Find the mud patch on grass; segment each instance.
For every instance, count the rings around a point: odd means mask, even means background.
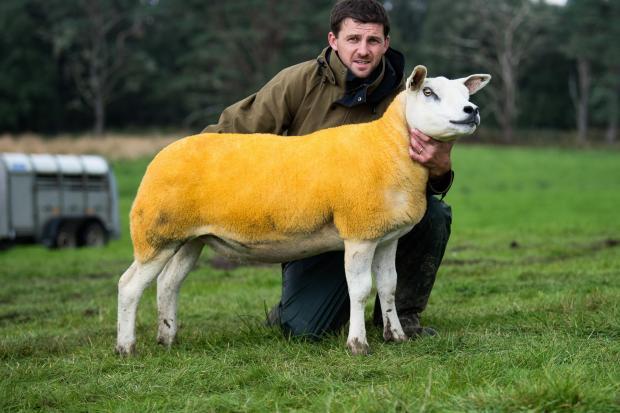
[[[11,323],[16,324],[20,324],[24,323],[29,322],[33,319],[31,315],[14,311],[9,313],[0,314],[0,324],[9,324]]]
[[[86,317],[93,317],[98,315],[100,311],[98,308],[87,308],[81,313]]]
[[[620,246],[620,240],[613,238],[604,239],[585,244],[569,245],[565,246],[568,251],[557,253],[551,256],[526,257],[520,260],[500,260],[492,258],[453,259],[447,258],[443,260],[442,265],[464,266],[471,265],[496,266],[500,266],[524,264],[543,264],[552,263],[569,259],[584,257],[608,249]],[[514,240],[509,243],[509,248],[513,250],[526,250],[528,247]]]
[[[118,276],[118,274],[114,273],[105,273],[101,272],[103,273],[89,273],[82,276],[79,278],[94,280],[109,279]]]

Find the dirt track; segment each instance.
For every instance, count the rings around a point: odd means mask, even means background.
[[[145,135],[108,135],[104,137],[82,136],[77,137],[67,136],[62,136],[54,138],[43,138],[38,135],[25,135],[16,136],[0,135],[0,152],[50,153],[55,154],[100,154],[111,160],[122,159],[133,159],[152,155],[171,142],[183,136],[182,134],[163,135],[159,134]]]

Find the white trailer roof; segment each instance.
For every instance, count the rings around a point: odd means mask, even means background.
[[[0,156],[0,162],[4,164],[9,172],[20,173],[31,173],[54,174],[77,175],[85,174],[92,175],[103,175],[107,174],[109,170],[109,166],[107,162],[103,157],[95,155],[63,155],[41,154],[7,153],[2,153]]]
[[[2,160],[6,167],[8,171],[15,172],[32,172],[32,166],[30,161],[27,155],[19,153],[2,153]]]

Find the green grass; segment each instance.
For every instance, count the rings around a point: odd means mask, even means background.
[[[620,411],[620,244],[620,178],[619,152],[458,146],[454,152],[457,181],[446,200],[452,205],[454,218],[452,238],[424,321],[441,331],[439,337],[421,339],[398,345],[382,343],[378,329],[368,329],[373,353],[367,357],[352,357],[345,351],[345,334],[316,342],[285,339],[276,331],[263,327],[264,308],[278,301],[281,280],[277,267],[242,267],[231,270],[214,270],[209,264],[210,253],[206,251],[181,291],[179,343],[169,351],[155,344],[156,312],[153,287],[142,298],[138,323],[138,357],[121,359],[113,353],[116,318],[116,280],[132,259],[126,226],[122,238],[103,249],[52,251],[36,246],[22,246],[0,254],[0,411],[310,411],[359,412],[424,411],[566,411],[603,412]],[[122,217],[126,215],[146,160],[115,164],[121,195]]]

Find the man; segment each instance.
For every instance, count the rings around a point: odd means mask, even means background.
[[[404,56],[389,46],[389,21],[383,6],[375,0],[344,0],[335,5],[331,13],[331,30],[328,35],[329,46],[316,59],[284,69],[256,93],[224,110],[217,124],[206,127],[204,132],[266,133],[304,135],[320,129],[351,123],[369,122],[380,117],[393,99],[404,87]],[[428,208],[424,218],[411,232],[399,240],[396,262],[398,277],[396,293],[396,306],[403,329],[407,336],[434,335],[434,329],[421,327],[419,315],[426,307],[449,236],[451,221],[450,207],[431,195],[445,196],[453,180],[450,156],[452,144],[436,141],[414,129],[411,133],[410,157],[429,169]],[[279,325],[286,333],[297,336],[318,337],[341,328],[349,319],[349,300],[342,252],[337,251],[282,264],[283,282],[281,302],[269,312],[268,320],[271,325]],[[377,298],[373,318],[376,325],[383,323]]]

